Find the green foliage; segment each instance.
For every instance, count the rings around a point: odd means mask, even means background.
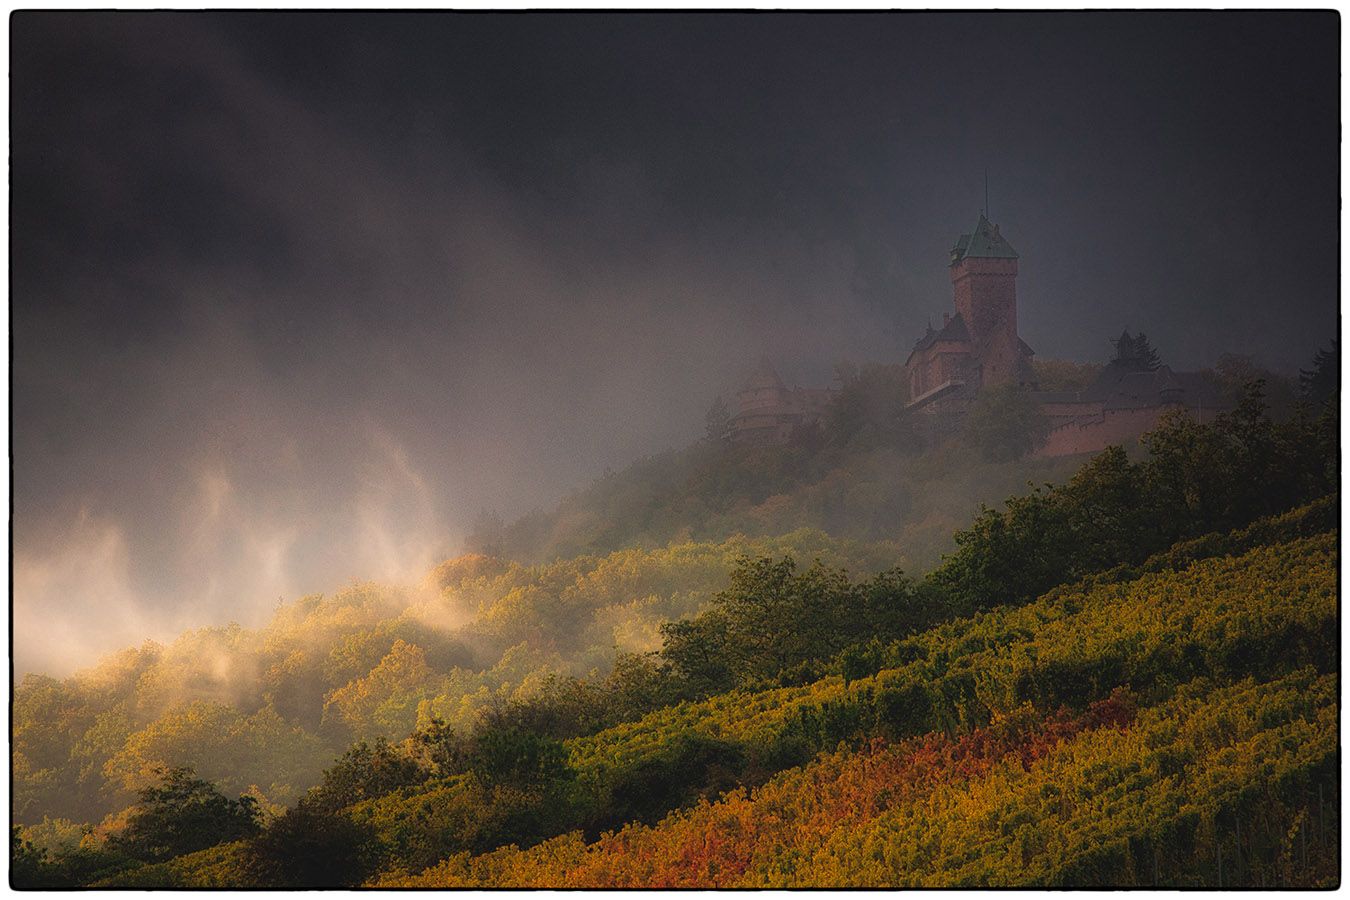
[[[1330,672],[1336,664],[1336,541],[1339,436],[1335,403],[1272,423],[1257,384],[1235,411],[1206,426],[1174,417],[1145,440],[1146,458],[1134,462],[1119,448],[1100,454],[1065,484],[1040,488],[977,516],[939,571],[919,582],[893,571],[898,547],[841,541],[813,531],[577,556],[528,567],[483,553],[442,564],[417,592],[363,585],[284,606],[264,629],[204,628],[163,647],[148,643],[67,680],[29,677],[15,689],[13,763],[17,822],[57,815],[86,823],[107,816],[100,829],[49,820],[12,836],[14,876],[34,884],[169,887],[356,885],[380,871],[417,871],[450,855],[534,844],[575,828],[589,837],[755,784],[839,745],[935,733],[964,736],[1025,708],[1082,710],[1126,684],[1147,704],[1165,702],[1189,679],[1276,678],[1303,665]],[[906,486],[974,478],[965,498],[1038,470],[1027,464],[977,462],[957,446],[941,458],[905,455],[891,439],[861,427],[827,448],[701,448],[651,482],[616,476],[604,490],[623,509],[643,508],[643,534],[657,534],[682,516],[721,528],[733,522],[856,521],[860,509],[876,517],[864,530],[921,544],[960,511],[928,512]],[[1123,868],[1080,843],[1050,869],[1066,884]],[[632,522],[584,523],[589,511],[553,536],[601,545],[633,537]],[[260,834],[230,833],[224,803],[256,824],[258,807],[275,816]],[[885,372],[852,396],[871,419],[866,396],[887,396]],[[679,507],[675,496],[691,476],[706,507]],[[178,786],[154,787],[164,770],[184,766]],[[1001,883],[986,860],[970,883]],[[179,840],[187,834],[219,846],[198,850]],[[208,781],[247,796],[228,802]],[[1275,820],[1295,809],[1269,806]],[[320,772],[353,739],[352,750]],[[140,791],[142,804],[118,813]],[[1233,778],[1265,778],[1241,768]]]
[[[987,462],[1010,462],[1024,458],[1043,442],[1050,429],[1049,422],[1028,390],[1015,384],[1007,384],[981,390],[967,413],[964,429],[964,438]]]
[[[429,692],[433,673],[424,650],[418,646],[397,638],[389,650],[369,672],[354,679],[328,695],[324,706],[325,722],[341,722],[352,735],[369,738],[390,733],[407,733],[417,724],[417,702]]]
[[[128,818],[124,830],[113,838],[112,845],[133,858],[148,862],[160,862],[173,857],[251,836],[258,831],[260,816],[256,800],[248,795],[232,801],[218,791],[213,784],[197,777],[190,768],[177,767],[160,771],[160,784],[142,789],[137,806]]]
[[[685,696],[686,687],[671,676],[668,664],[662,663],[656,653],[619,653],[608,675],[601,679],[583,679],[551,672],[538,681],[529,694],[495,701],[479,710],[476,726],[506,729],[513,728],[561,739],[594,732],[619,722],[635,719],[647,712],[677,702]],[[434,719],[419,730],[419,734],[444,724]]]
[[[736,677],[728,657],[725,616],[716,611],[710,611],[692,619],[668,623],[662,626],[663,643],[662,657],[674,667],[684,688],[683,692],[695,698],[725,691],[735,684]]]
[[[1213,368],[1205,372],[1217,386],[1223,403],[1230,407],[1238,405],[1243,399],[1250,385],[1258,381],[1263,383],[1266,393],[1266,401],[1271,411],[1271,416],[1277,421],[1284,421],[1294,414],[1298,397],[1297,384],[1292,380],[1259,364],[1253,357],[1226,353],[1220,355]],[[1317,404],[1321,403],[1324,398],[1319,398]]]
[[[1116,351],[1110,362],[1112,366],[1120,367],[1132,371],[1153,371],[1159,368],[1161,361],[1158,354],[1151,345],[1145,334],[1141,333],[1132,337],[1126,330],[1119,338],[1113,341]]]
[[[286,722],[268,705],[249,716],[228,705],[199,700],[171,709],[129,736],[103,766],[105,790],[117,798],[130,795],[158,781],[162,769],[186,766],[232,793],[260,793],[272,802],[287,802],[295,798],[305,786],[316,781],[324,762],[334,755],[328,744],[301,728]]]
[[[555,741],[514,728],[462,736],[434,723],[425,735],[383,751],[385,771],[420,771],[416,777],[379,780],[376,788],[304,799],[246,845],[239,883],[278,886],[355,885],[380,870],[414,871],[455,852],[479,852],[509,843],[526,846],[576,827],[594,834],[630,821],[655,821],[668,811],[803,763],[822,750],[880,735],[897,740],[931,731],[956,732],[978,727],[1029,702],[1046,711],[1065,704],[1082,709],[1122,684],[1131,684],[1147,702],[1157,702],[1189,678],[1273,677],[1303,665],[1334,666],[1336,602],[1335,534],[1252,549],[1239,558],[1191,559],[1183,571],[1161,570],[1132,580],[1059,589],[1029,605],[1005,608],[855,653],[848,683],[836,675],[803,686],[721,694],[701,702],[680,704],[590,736],[568,740],[564,767]],[[767,563],[748,571],[791,599],[803,574]],[[1274,537],[1326,519],[1307,514],[1252,531]],[[798,602],[817,603],[835,581],[806,578]],[[193,884],[191,875],[177,869],[172,883]],[[141,872],[139,879],[169,878],[162,873]]]
[[[1330,495],[1279,515],[1260,519],[1245,528],[1228,533],[1216,532],[1178,543],[1136,565],[1119,565],[1084,578],[1083,584],[1107,584],[1131,581],[1147,573],[1179,571],[1200,560],[1228,556],[1235,556],[1266,545],[1287,543],[1300,538],[1311,537],[1335,531],[1340,523],[1339,495]]]
[[[904,577],[899,571],[886,572],[869,581],[852,582],[844,571],[817,563],[799,574],[794,560],[746,559],[731,574],[729,587],[717,595],[709,609],[692,620],[670,623],[662,627],[666,640],[661,655],[684,685],[682,696],[703,696],[737,687],[752,687],[769,683],[810,681],[817,677],[811,663],[829,658],[870,636],[897,638],[931,622],[948,609],[935,592]]]
[[[488,728],[478,735],[467,767],[487,786],[505,785],[525,789],[569,779],[571,775],[564,746],[560,741],[547,736],[515,728]]]
[[[330,768],[326,770],[319,785],[309,791],[305,799],[311,811],[318,813],[334,813],[367,799],[383,796],[405,786],[419,784],[426,780],[426,772],[412,759],[392,747],[381,737],[372,744],[362,741],[351,748]]]
[[[1250,384],[1242,401],[1232,412],[1219,416],[1211,426],[1201,426],[1175,413],[1144,439],[1150,457],[1144,475],[1154,504],[1160,511],[1163,526],[1177,537],[1189,536],[1205,531],[1238,527],[1262,515],[1271,515],[1335,490],[1335,482],[1326,477],[1331,449],[1319,433],[1319,423],[1303,414],[1286,423],[1273,423],[1266,415],[1262,383]]]
[[[1314,407],[1319,406],[1338,396],[1340,388],[1340,359],[1338,338],[1333,340],[1329,349],[1320,349],[1315,353],[1312,370],[1300,370],[1299,381],[1300,394],[1305,401]]]
[[[676,736],[654,753],[646,756],[624,769],[605,786],[604,799],[588,819],[585,830],[592,835],[633,822],[655,822],[670,811],[689,805],[703,798],[716,796],[744,782],[748,760],[744,748],[737,743],[698,733],[685,733]]]
[[[831,445],[855,451],[889,447],[911,455],[924,450],[924,443],[910,416],[905,411],[909,388],[904,366],[899,364],[866,364],[861,369],[842,362],[835,370],[842,386],[830,407],[826,422],[825,435]]]
[[[96,845],[77,847],[52,854],[22,836],[22,828],[11,826],[11,841],[10,887],[21,890],[41,890],[78,888],[93,885],[137,867],[138,863],[118,850]]]
[[[582,787],[575,813],[555,818],[555,824],[597,822],[607,827],[626,814],[613,811],[615,784],[652,784],[681,767],[664,763],[680,743],[697,738],[717,741],[732,779],[741,784],[802,761],[842,740],[857,741],[878,734],[897,739],[934,730],[952,732],[981,726],[1029,701],[1041,709],[1083,708],[1121,684],[1132,684],[1150,698],[1165,697],[1177,683],[1201,674],[1219,678],[1270,677],[1310,663],[1324,670],[1334,665],[1336,600],[1335,537],[1330,535],[1252,551],[1240,558],[1200,561],[1183,572],[1159,572],[1122,586],[1114,583],[1079,591],[1061,589],[1026,607],[1006,609],[946,625],[870,653],[881,669],[873,673],[861,664],[851,685],[836,676],[802,687],[722,694],[697,703],[683,704],[570,743],[572,766]],[[629,790],[620,799],[644,794]]]
[[[732,435],[731,422],[732,416],[729,408],[724,399],[719,395],[714,401],[705,416],[705,440],[710,444],[716,446],[722,446],[730,442]]]
[[[45,850],[36,847],[22,835],[22,827],[15,825],[11,825],[11,852],[9,872],[10,884],[14,889],[28,890],[55,887],[58,883],[52,870],[53,866]]]
[[[359,885],[378,863],[378,853],[372,828],[341,814],[326,811],[302,800],[272,822],[258,835],[244,846],[242,867],[247,884],[279,888],[333,888]]]
[[[1229,679],[1251,673],[1267,677],[1310,663],[1326,668],[1334,658],[1335,582],[1334,537],[1324,536],[1250,551],[1240,559],[1192,559],[1184,572],[1160,571],[1125,584],[1116,581],[1053,592],[1035,603],[955,622],[896,643],[863,646],[848,685],[836,675],[799,687],[724,693],[696,703],[682,703],[599,733],[566,741],[567,769],[536,746],[557,747],[513,728],[494,736],[457,734],[435,724],[401,748],[435,777],[350,806],[343,814],[367,828],[365,854],[378,858],[377,868],[415,871],[440,857],[463,851],[480,852],[506,844],[528,845],[573,827],[593,835],[630,821],[655,821],[668,811],[767,777],[842,742],[976,728],[1029,702],[1046,711],[1067,704],[1081,709],[1121,684],[1134,684],[1148,700],[1167,696],[1177,682],[1199,675]],[[799,575],[768,567],[760,573],[788,593]]]
[[[448,848],[466,848],[481,852],[512,841],[512,824],[518,821],[522,806],[530,804],[529,798],[502,790],[490,790],[470,776],[430,781],[415,793],[397,792],[353,806],[346,814],[366,829],[378,850],[381,869],[397,868],[416,871],[433,864],[445,855]]]
[[[971,527],[955,535],[957,549],[930,578],[947,593],[956,611],[974,611],[998,603],[1026,602],[1056,584],[1122,563],[1134,565],[1178,541],[1206,533],[1239,528],[1260,517],[1272,515],[1335,490],[1335,482],[1326,476],[1336,452],[1321,425],[1303,416],[1276,425],[1266,416],[1260,384],[1253,384],[1240,407],[1205,426],[1181,413],[1171,414],[1143,440],[1149,456],[1141,462],[1131,462],[1119,447],[1100,453],[1064,485],[1046,487],[1008,500],[1003,511],[985,509]]]
[[[20,828],[22,840],[31,844],[37,850],[43,851],[52,856],[68,853],[77,849],[90,839],[94,830],[93,826],[64,819],[44,818],[41,822],[31,826],[14,826]]]
[[[1110,448],[1090,461],[1064,486],[1042,488],[1008,500],[1003,511],[985,509],[970,527],[956,535],[957,550],[929,579],[945,591],[954,610],[967,612],[1006,602],[1026,602],[1050,587],[1149,552],[1151,543],[1158,540],[1151,511],[1142,501],[1143,489],[1138,467],[1118,448]]]
[[[257,887],[246,867],[247,842],[241,841],[220,845],[174,858],[162,863],[140,865],[118,871],[87,884],[90,888],[149,889],[175,888],[188,889],[236,889]]]
[[[1083,709],[1123,684],[1133,685],[1149,703],[1174,695],[1176,685],[1198,676],[1211,679],[1272,678],[1310,664],[1325,672],[1336,665],[1336,537],[1333,533],[1252,549],[1237,558],[1195,559],[1196,547],[1183,571],[1161,570],[1129,582],[1060,589],[1026,607],[1008,608],[942,626],[893,645],[868,647],[857,665],[851,685],[832,677],[804,687],[723,694],[695,704],[684,704],[570,743],[572,764],[583,787],[576,812],[553,819],[557,828],[588,823],[592,834],[626,818],[652,821],[662,803],[687,804],[703,783],[710,793],[732,784],[754,783],[763,773],[802,763],[818,751],[879,734],[895,739],[934,730],[952,732],[981,727],[1029,702],[1046,711],[1064,704]],[[1240,533],[1234,542],[1286,535],[1330,521],[1317,507]],[[1091,883],[1092,857],[1075,849],[1062,883]],[[685,748],[711,741],[713,765],[701,767]],[[1130,744],[1119,764],[1138,767],[1137,751]],[[1255,759],[1280,759],[1275,743]],[[1204,774],[1216,764],[1204,761],[1191,771]],[[1235,773],[1235,784],[1259,776]]]
[[[1031,360],[1031,365],[1037,390],[1058,392],[1083,390],[1091,386],[1099,377],[1103,367],[1099,364],[1091,363],[1081,363],[1065,360],[1043,359],[1038,357]]]

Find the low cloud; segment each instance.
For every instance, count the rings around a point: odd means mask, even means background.
[[[682,45],[666,40],[608,42],[598,19],[487,26],[473,18],[438,19],[432,47],[404,20],[382,37],[355,25],[302,45],[314,53],[293,61],[271,44],[275,20],[191,15],[122,16],[19,14],[13,55],[15,662],[63,672],[93,653],[194,624],[262,621],[279,600],[372,578],[413,583],[436,561],[457,552],[465,529],[485,506],[512,518],[630,459],[696,439],[712,396],[732,388],[763,353],[775,358],[788,378],[824,384],[836,359],[899,360],[924,321],[950,304],[943,257],[951,237],[974,217],[978,184],[956,188],[986,146],[951,154],[932,144],[924,125],[944,104],[870,77],[867,58],[892,75],[897,54],[879,45],[860,58],[847,28],[814,33],[849,61],[807,76],[792,51],[780,79],[769,66],[743,79],[744,58],[709,47],[696,70],[676,71]],[[1220,330],[1120,319],[1138,306],[1106,256],[1083,251],[1160,221],[1147,203],[1108,217],[1073,187],[1101,161],[1060,159],[1079,143],[1059,135],[1028,157],[1043,169],[1001,189],[1022,192],[1023,231],[1005,227],[1026,257],[1025,329],[1042,357],[1100,343],[1126,325],[1165,340],[1221,340]],[[567,40],[578,41],[576,83],[492,83],[510,59],[474,45],[484,34],[508,43],[512,52],[559,64]],[[904,62],[909,79],[943,60],[920,39]],[[1161,295],[1149,301],[1172,316],[1195,307]],[[1293,272],[1311,271],[1297,248],[1280,254]],[[904,171],[871,151],[895,143]],[[574,91],[572,106],[553,109],[554,91]],[[671,35],[701,42],[702,22]],[[790,28],[770,35],[783,48],[796,46]],[[1023,125],[988,132],[1024,140]],[[597,107],[596,96],[621,98],[628,106]],[[1288,326],[1316,332],[1313,315]]]

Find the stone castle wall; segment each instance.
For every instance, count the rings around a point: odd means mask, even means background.
[[[1110,410],[1104,410],[1092,421],[1070,423],[1058,426],[1051,431],[1045,442],[1033,455],[1039,458],[1046,458],[1102,451],[1109,446],[1127,444],[1156,427],[1164,413],[1185,407],[1173,403],[1172,405]],[[1190,410],[1190,415],[1203,425],[1213,422],[1215,412]]]

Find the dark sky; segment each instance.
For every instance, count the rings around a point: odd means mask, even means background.
[[[1144,330],[1174,368],[1204,367],[1229,350],[1291,373],[1329,340],[1337,321],[1339,20],[1335,13],[503,15],[437,14],[17,14],[11,18],[12,280],[15,604],[18,665],[63,670],[92,652],[193,623],[256,620],[282,596],[333,588],[358,577],[403,578],[456,549],[464,527],[485,506],[509,516],[548,502],[606,468],[697,437],[706,405],[767,351],[790,378],[824,383],[834,360],[893,361],[950,305],[946,250],[978,218],[988,169],[993,217],[1021,254],[1020,332],[1041,357],[1100,361],[1121,329]]]

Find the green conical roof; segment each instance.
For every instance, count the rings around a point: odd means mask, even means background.
[[[1018,254],[999,232],[998,226],[990,222],[982,213],[978,224],[973,233],[961,235],[952,251],[952,265],[968,257],[985,258],[1018,258]]]

